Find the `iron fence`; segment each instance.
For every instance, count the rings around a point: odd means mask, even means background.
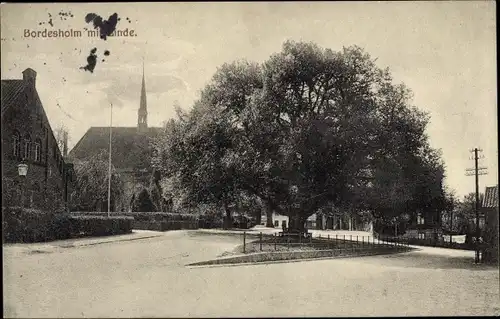
[[[297,236],[298,237],[280,236],[277,234],[271,235],[260,233],[257,236],[248,234],[245,231],[242,235],[243,243],[241,250],[242,253],[300,250],[336,250],[342,252],[358,252],[380,250],[402,251],[410,249],[408,241],[403,238],[397,238],[397,240],[388,240],[383,236],[375,237],[371,236],[349,235],[343,235],[311,236],[306,238]]]

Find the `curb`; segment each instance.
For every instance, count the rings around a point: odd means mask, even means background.
[[[366,257],[380,255],[389,255],[401,253],[406,253],[415,249],[407,249],[403,250],[386,251],[356,254],[335,255],[331,256],[317,257],[313,257],[285,259],[266,260],[258,261],[243,261],[239,262],[237,258],[245,259],[245,257],[255,256],[260,254],[239,255],[227,258],[220,259],[216,259],[188,264],[184,266],[191,268],[198,268],[221,267],[236,266],[269,264],[282,263],[297,262],[306,261],[321,260],[343,258],[362,257]],[[227,260],[230,262],[223,262]],[[268,254],[262,254],[263,256]]]
[[[148,236],[134,238],[120,239],[104,241],[99,241],[95,242],[78,244],[72,243],[68,244],[56,245],[52,245],[53,247],[64,248],[70,248],[81,247],[90,246],[109,243],[121,242],[138,240],[145,239],[153,238],[163,236],[161,235],[152,235]]]

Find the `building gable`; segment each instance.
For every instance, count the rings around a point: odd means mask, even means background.
[[[113,127],[111,132],[112,138],[112,163],[117,169],[124,170],[138,170],[145,169],[149,170],[151,166],[151,156],[152,152],[151,145],[152,140],[161,132],[161,128],[150,128],[145,132],[141,132],[135,127]],[[69,157],[74,159],[83,160],[96,155],[102,152],[109,153],[109,141],[110,127],[91,127],[69,153]]]

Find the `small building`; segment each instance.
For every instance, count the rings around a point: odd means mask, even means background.
[[[373,232],[373,225],[372,221],[367,221],[362,219],[360,215],[356,213],[348,214],[338,212],[328,214],[322,213],[314,214],[314,222],[311,222],[311,226],[314,226],[314,229],[327,230],[341,230],[358,231],[362,231]]]
[[[486,187],[482,205],[482,212],[485,218],[483,233],[484,241],[486,245],[485,251],[483,256],[483,260],[489,262],[498,262],[499,252],[499,196],[498,185],[491,187]]]
[[[435,243],[443,241],[443,230],[441,226],[440,214],[433,212],[418,212],[412,219],[411,217],[409,221],[406,225],[406,228],[403,236],[407,238],[417,239],[425,241],[431,243]]]
[[[3,206],[20,206],[38,209],[50,209],[67,206],[67,199],[73,175],[72,165],[66,162],[63,154],[60,150],[36,88],[36,78],[37,74],[33,69],[29,68],[22,72],[22,79],[9,79],[1,80],[2,162],[2,190]],[[20,175],[19,168],[20,163],[28,165],[26,176]]]
[[[366,231],[373,232],[373,224],[370,222],[365,222],[361,220],[359,216],[354,214],[350,216],[344,214],[331,216],[323,213],[315,213],[308,217],[305,223],[305,227],[310,230],[316,229],[317,230],[339,230],[362,231]],[[272,221],[274,227],[289,227],[289,217],[273,212]],[[264,213],[261,217],[261,225],[266,225],[267,217]]]
[[[284,215],[281,215],[277,213],[273,212],[272,217],[272,223],[276,229],[277,228],[280,227],[280,228],[284,226],[287,227],[289,226],[289,217]],[[262,214],[261,217],[261,225],[265,226],[267,222],[267,216],[266,214]]]

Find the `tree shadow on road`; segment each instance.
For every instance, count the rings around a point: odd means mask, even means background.
[[[437,255],[419,252],[408,252],[397,254],[373,257],[389,266],[416,268],[439,269],[463,269],[476,271],[485,270],[498,270],[498,265],[486,264],[474,264],[474,257],[460,256],[449,256]]]

